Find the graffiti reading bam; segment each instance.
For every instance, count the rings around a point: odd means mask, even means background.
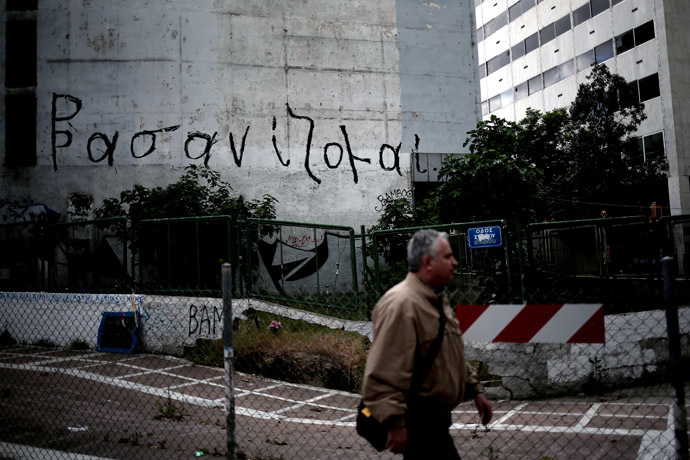
[[[51,129],[51,155],[54,171],[58,171],[57,150],[73,145],[73,132],[65,128],[72,127],[69,121],[74,119],[82,109],[82,100],[72,95],[52,93]],[[329,142],[323,146],[323,161],[328,169],[339,169],[346,154],[355,185],[359,180],[357,163],[371,164],[371,158],[362,158],[353,154],[346,125],[339,125],[343,142]],[[106,162],[111,167],[115,165],[115,155],[120,139],[120,133],[116,131],[111,133],[97,132],[92,133],[87,140],[86,149],[88,159],[94,163]],[[187,133],[183,149],[185,157],[191,160],[201,160],[207,167],[213,154],[213,148],[219,141],[217,131],[212,134],[199,131]],[[157,136],[163,133],[177,131],[180,127],[179,123],[154,130],[144,130],[134,133],[129,140],[129,154],[136,159],[142,159],[152,154],[156,149]],[[289,118],[307,123],[309,128],[305,147],[304,169],[310,179],[320,185],[321,180],[312,169],[312,139],[316,124],[312,118],[297,114],[286,104],[287,114]],[[400,151],[402,142],[396,146],[382,144],[378,152],[378,164],[383,171],[393,171],[402,176],[400,165]],[[238,147],[234,134],[230,131],[228,141],[235,165],[241,168],[247,139],[251,126],[247,125]],[[274,133],[272,137],[273,149],[281,165],[287,168],[290,164],[290,159],[284,160]],[[421,173],[418,157],[419,137],[415,134],[415,147],[412,152],[417,156],[416,167]],[[386,163],[385,155],[389,151],[392,155],[392,162]],[[277,126],[276,117],[272,118],[272,130],[275,132]],[[58,110],[58,102],[63,106],[69,109]]]
[[[189,336],[196,334],[200,336],[204,335],[216,337],[216,324],[222,324],[222,311],[219,311],[217,306],[210,307],[205,305],[197,306],[193,304],[190,304],[189,311]]]

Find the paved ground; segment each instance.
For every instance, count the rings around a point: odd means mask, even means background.
[[[206,456],[221,455],[227,451],[224,373],[221,369],[197,366],[176,357],[145,355],[129,355],[32,347],[0,348],[0,459],[47,458],[67,458],[61,452],[109,458],[185,459],[201,452]],[[543,401],[494,401],[495,420],[488,428],[480,427],[472,404],[463,404],[453,414],[452,433],[465,459],[485,458],[494,459],[660,459],[672,457],[673,439],[670,390],[662,386],[626,391],[600,398],[572,398]],[[235,377],[236,437],[241,454],[253,459],[317,459],[394,458],[389,455],[377,456],[354,432],[355,409],[360,395],[264,379],[238,373]]]

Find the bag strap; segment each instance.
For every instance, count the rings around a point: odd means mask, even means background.
[[[437,337],[433,341],[421,366],[414,374],[410,390],[411,393],[416,390],[424,381],[428,375],[440,349],[444,337],[445,327],[447,321],[443,307],[443,297],[439,295],[434,305],[437,309],[439,313],[439,329]]]

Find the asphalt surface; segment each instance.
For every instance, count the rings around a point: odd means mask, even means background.
[[[0,459],[50,458],[175,459],[222,456],[228,451],[225,378],[223,369],[198,366],[177,357],[136,354],[131,355],[22,346],[0,348]],[[454,413],[451,432],[464,459],[636,459],[660,459],[673,457],[673,409],[670,388],[661,386],[623,391],[599,397],[562,398],[542,401],[493,400],[495,417],[488,427],[480,426],[472,403],[461,404]],[[377,455],[353,430],[359,395],[310,386],[270,380],[251,375],[234,374],[235,421],[238,458],[269,459],[328,459],[395,458],[389,454]]]

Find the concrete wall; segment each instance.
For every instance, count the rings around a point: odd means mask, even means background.
[[[163,2],[40,0],[38,9],[37,166],[0,170],[3,189],[0,198],[18,201],[26,197],[64,213],[70,192],[91,194],[97,203],[138,183],[150,187],[176,181],[187,164],[199,164],[218,170],[239,195],[252,199],[267,193],[277,197],[280,219],[358,226],[375,223],[379,196],[411,188],[411,151],[460,153],[464,134],[475,126],[477,84],[474,75],[470,0],[458,2],[314,0],[295,2],[233,0],[224,2],[168,0]]]
[[[525,398],[583,391],[594,384],[598,388],[612,388],[638,384],[660,383],[669,370],[665,312],[660,310],[605,317],[606,344],[498,344],[466,343],[467,358],[486,363],[491,374],[500,376],[500,386],[486,389],[495,398]],[[47,340],[61,346],[67,346],[74,340],[83,340],[95,348],[102,311],[133,311],[132,302],[141,314],[141,347],[144,352],[181,355],[185,346],[193,346],[198,338],[213,339],[222,338],[222,299],[183,297],[34,293],[0,293],[0,332],[7,330],[15,340],[25,343]],[[232,304],[234,317],[245,319],[244,312],[250,308],[329,327],[333,329],[354,331],[372,339],[373,330],[370,322],[346,321],[284,307],[252,299],[235,299]],[[679,317],[683,358],[690,359],[690,307],[680,308]]]

